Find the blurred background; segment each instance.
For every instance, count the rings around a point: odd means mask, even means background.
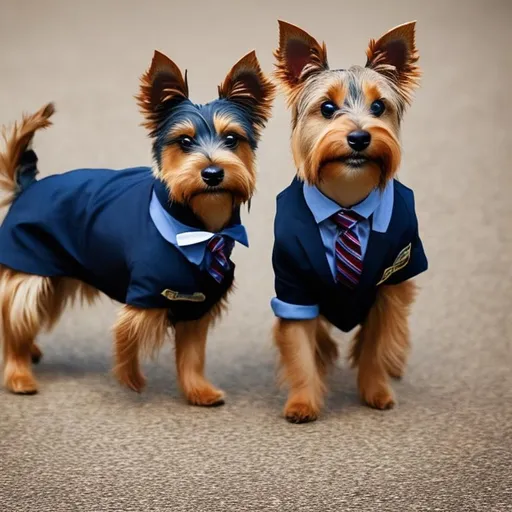
[[[0,124],[11,122],[53,100],[58,108],[54,127],[37,136],[35,144],[43,176],[81,167],[121,168],[150,164],[150,147],[133,96],[156,48],[189,72],[191,100],[209,102],[230,67],[249,50],[256,49],[264,71],[271,72],[279,18],[298,25],[326,44],[332,68],[364,63],[367,43],[397,24],[415,19],[424,80],[403,125],[404,158],[399,178],[415,191],[420,230],[431,267],[419,280],[422,290],[412,314],[413,351],[405,379],[394,385],[399,406],[385,413],[360,406],[354,374],[342,357],[331,379],[327,408],[316,424],[289,426],[280,415],[286,395],[275,387],[275,356],[271,340],[273,280],[270,260],[275,197],[292,180],[294,171],[289,144],[289,115],[280,96],[259,149],[259,186],[250,215],[244,214],[252,248],[235,250],[238,286],[230,312],[209,339],[207,374],[228,393],[226,406],[211,410],[186,406],[176,386],[172,347],[167,347],[157,361],[145,364],[148,388],[141,396],[121,388],[111,375],[111,327],[117,306],[106,299],[90,309],[68,311],[54,332],[41,338],[44,359],[36,369],[41,393],[32,397],[17,397],[0,390],[0,510],[5,511],[247,511],[312,511],[511,510],[512,420],[512,236],[510,94],[512,4],[507,0],[428,1],[370,0],[363,2],[313,1],[228,1],[0,0]],[[339,334],[341,352],[345,357],[349,337]]]

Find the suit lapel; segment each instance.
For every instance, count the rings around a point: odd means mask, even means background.
[[[312,267],[325,284],[335,288],[336,285],[326,255],[325,250],[318,226],[304,198],[302,182],[296,183],[297,189],[297,209],[296,214],[301,224],[301,228],[298,237],[300,243],[308,257]]]
[[[313,223],[302,223],[302,229],[299,235],[299,240],[310,261],[316,273],[320,276],[324,283],[330,286],[335,286],[334,279],[328,262],[323,243],[317,224],[313,222]]]
[[[363,270],[358,287],[359,288],[364,289],[370,287],[379,280],[378,272],[382,269],[382,263],[386,260],[386,256],[390,246],[389,237],[386,233],[382,233],[371,230],[367,248],[363,263]]]

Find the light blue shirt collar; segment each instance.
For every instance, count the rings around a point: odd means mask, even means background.
[[[211,233],[211,237],[202,237],[203,239],[195,243],[190,243],[186,245],[178,241],[178,235],[193,233],[207,233],[199,229],[184,225],[171,216],[161,205],[154,191],[152,197],[150,204],[150,216],[154,224],[162,237],[170,243],[178,248],[191,263],[200,266],[204,259],[208,240],[217,234],[227,236],[247,247],[249,246],[247,233],[245,227],[241,224],[235,224],[225,229],[218,233]]]
[[[375,189],[361,202],[349,209],[357,213],[367,219],[373,214],[372,230],[383,233],[387,231],[390,221],[393,209],[394,197],[394,185],[393,180],[390,180],[383,190]],[[304,195],[306,202],[314,217],[317,224],[321,223],[343,209],[338,204],[323,194],[316,186],[304,183]]]

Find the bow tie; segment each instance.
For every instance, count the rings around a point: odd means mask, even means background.
[[[170,211],[176,213],[175,205],[170,205],[166,203],[165,208],[154,190],[150,205],[150,216],[155,226],[163,238],[180,249],[180,250],[191,263],[208,268],[209,264],[209,256],[212,252],[207,246],[216,236],[220,236],[226,241],[226,246],[223,250],[226,254],[229,248],[229,254],[235,241],[248,247],[248,238],[244,226],[240,223],[238,210],[234,212],[233,222],[219,233],[213,233],[206,230],[196,222],[184,223],[184,214],[193,217],[192,213],[187,211],[185,206],[179,206],[179,219],[171,215]],[[192,217],[186,220],[194,221]]]
[[[225,229],[219,233],[213,233],[206,231],[194,231],[178,233],[176,236],[176,242],[179,247],[185,247],[198,244],[205,245],[206,269],[211,276],[220,284],[233,263],[229,259],[236,240],[242,243],[246,242],[246,235],[244,227],[239,225]]]
[[[207,254],[206,269],[210,275],[214,278],[217,283],[221,283],[232,264],[230,258],[231,253],[234,246],[234,239],[227,235],[230,231],[233,235],[233,227],[218,234],[205,231],[193,231],[180,233],[176,235],[176,239],[178,246],[183,247],[207,242],[205,254]]]

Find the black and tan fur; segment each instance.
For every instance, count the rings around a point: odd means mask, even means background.
[[[255,190],[256,179],[255,152],[261,132],[269,117],[275,87],[262,73],[254,51],[249,53],[232,68],[218,90],[219,98],[205,105],[196,105],[189,100],[187,79],[175,63],[159,52],[155,52],[150,68],[142,77],[140,90],[137,99],[153,144],[154,174],[168,186],[170,200],[189,206],[209,231],[219,232],[231,218],[233,208],[249,201]],[[37,363],[43,355],[35,342],[39,331],[51,329],[67,305],[76,299],[91,303],[100,292],[90,286],[74,279],[46,277],[25,274],[0,266],[0,308],[4,357],[4,385],[10,391],[21,394],[34,394],[38,388],[32,369],[32,362]],[[177,371],[181,387],[189,403],[206,406],[223,403],[223,392],[212,385],[204,376],[205,348],[208,330],[228,304],[225,298],[198,321],[183,322],[170,326],[167,309],[142,309],[126,305],[122,306],[113,328],[115,347],[115,373],[120,382],[139,392],[146,382],[140,368],[140,355],[157,352],[167,335],[174,333]],[[29,150],[35,132],[50,125],[50,118],[55,109],[50,103],[33,115],[24,117],[9,134],[4,130],[5,148],[0,155],[0,190],[6,194],[1,206],[8,206],[16,198],[23,157]],[[201,178],[201,170],[213,164],[224,168],[224,179],[221,187],[209,187]],[[230,147],[225,143],[228,135],[232,138]]]

